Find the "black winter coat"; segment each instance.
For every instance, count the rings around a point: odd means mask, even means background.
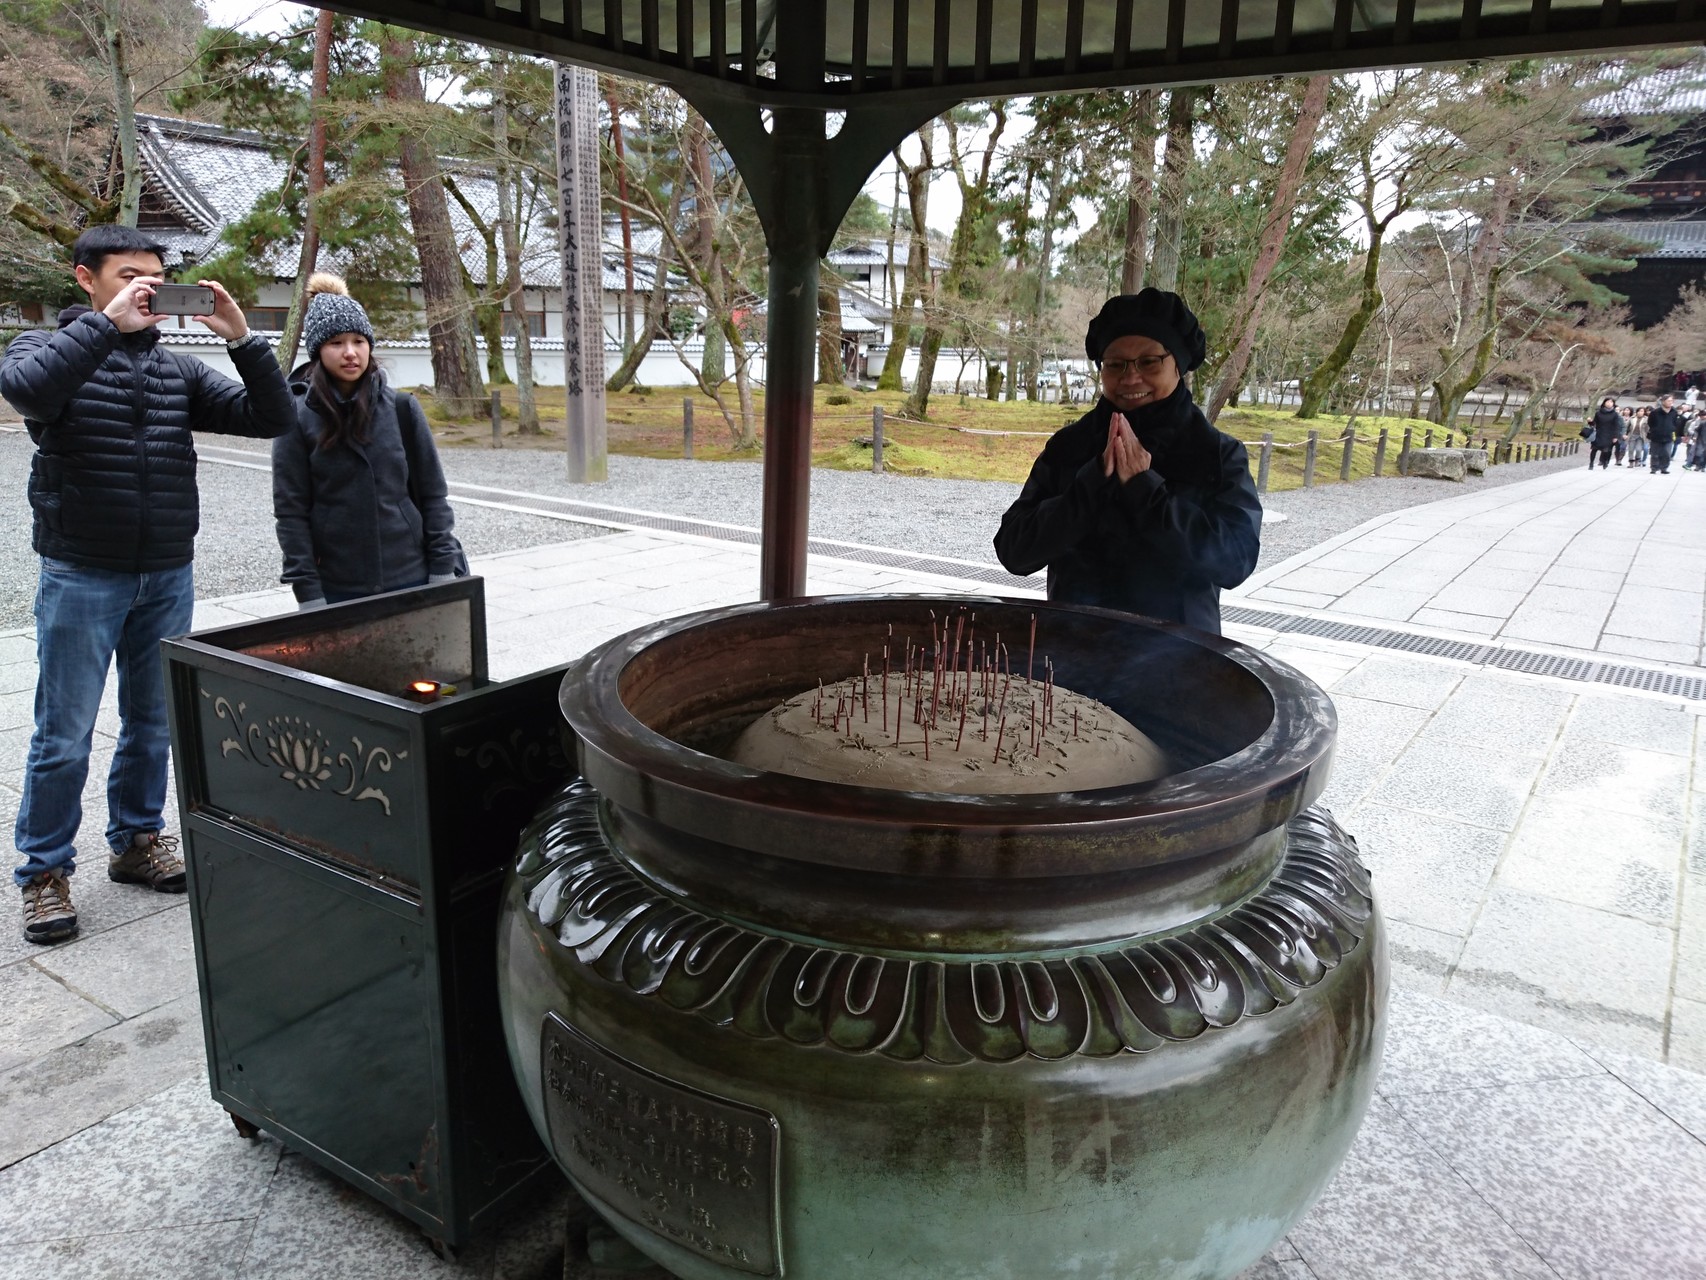
[[[379,382],[365,445],[343,441],[326,449],[319,447],[325,424],[309,403],[307,378],[294,376],[290,386],[296,405],[294,428],[273,443],[273,482],[276,531],[283,554],[282,581],[291,585],[298,601],[377,594],[453,575],[457,549],[446,482],[431,432],[418,401]],[[410,493],[410,459],[416,464],[414,489],[420,505]]]
[[[1244,581],[1256,567],[1262,513],[1242,443],[1210,426],[1182,384],[1168,400],[1126,415],[1136,436],[1152,456],[1151,468],[1126,482],[1104,474],[1101,460],[1114,407],[1103,397],[1089,414],[1054,435],[1037,460],[1018,500],[1005,513],[994,541],[999,560],[1011,572],[1028,575],[1047,565],[1050,600],[1106,607],[1179,622],[1217,634],[1220,630],[1219,593]]]
[[[1621,414],[1615,409],[1602,407],[1596,411],[1592,421],[1593,433],[1591,444],[1594,450],[1609,450],[1627,433],[1627,425]]]
[[[108,317],[83,305],[63,310],[58,331],[28,331],[13,340],[0,363],[0,395],[24,416],[36,448],[27,489],[34,515],[32,545],[40,555],[88,567],[129,572],[158,572],[191,563],[199,520],[193,430],[265,438],[288,431],[294,416],[287,384],[268,345],[252,340],[230,354],[244,382],[230,380],[196,359],[162,349],[156,328],[123,335]]]
[[[1650,441],[1661,444],[1668,443],[1684,434],[1684,427],[1680,413],[1676,409],[1666,410],[1661,407],[1655,407],[1648,416],[1647,425],[1647,433]]]

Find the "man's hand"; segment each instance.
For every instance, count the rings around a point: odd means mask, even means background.
[[[155,287],[163,283],[158,277],[135,277],[104,307],[104,313],[122,333],[136,332],[161,322],[166,317],[151,313],[149,306]]]
[[[1123,414],[1116,412],[1111,415],[1108,439],[1102,458],[1105,477],[1117,474],[1121,484],[1127,483],[1134,476],[1150,469],[1152,457],[1136,437]]]
[[[210,288],[215,294],[215,309],[213,315],[191,317],[229,343],[240,341],[248,336],[249,330],[247,322],[240,307],[222,285],[213,280],[197,280],[198,285]]]

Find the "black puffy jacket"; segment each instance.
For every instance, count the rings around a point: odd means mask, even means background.
[[[58,331],[28,331],[12,341],[0,363],[0,395],[23,415],[37,449],[28,483],[34,517],[33,546],[40,555],[89,567],[130,572],[157,572],[191,563],[199,520],[193,430],[266,438],[288,431],[294,416],[290,393],[272,352],[262,341],[250,341],[230,354],[244,381],[235,383],[198,360],[163,349],[156,328],[123,335],[106,315],[78,305],[60,313]]]
[[[365,444],[344,441],[330,448],[320,447],[325,425],[309,399],[306,366],[293,372],[290,384],[296,410],[293,429],[273,442],[274,515],[284,566],[281,581],[291,585],[298,601],[325,600],[329,589],[340,599],[414,586],[430,576],[451,576],[459,545],[453,534],[454,515],[447,499],[447,484],[429,425],[417,399],[378,382]]]
[[[1242,443],[1210,426],[1182,383],[1168,400],[1126,415],[1135,434],[1152,456],[1151,468],[1125,483],[1103,474],[1102,462],[1113,406],[1104,397],[1087,416],[1057,432],[1045,447],[1016,502],[1005,513],[994,541],[998,558],[1012,573],[1029,574],[1046,565],[1050,600],[1107,607],[1180,622],[1209,632],[1220,632],[1219,592],[1243,582],[1256,567],[1262,512]]]

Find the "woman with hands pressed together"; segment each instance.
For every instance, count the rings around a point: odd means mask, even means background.
[[[1029,574],[1046,567],[1050,600],[1118,609],[1220,633],[1219,592],[1242,583],[1256,567],[1262,515],[1243,444],[1211,426],[1195,404],[1183,376],[1202,363],[1207,346],[1197,319],[1175,293],[1149,289],[1109,299],[1088,328],[1085,351],[1100,367],[1102,395],[1089,414],[1055,434],[1039,456],[1017,501],[1006,512],[993,542],[1000,561],[1012,573]]]

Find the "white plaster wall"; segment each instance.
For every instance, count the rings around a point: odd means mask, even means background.
[[[392,385],[402,387],[431,386],[433,379],[429,350],[425,344],[404,346],[381,342],[375,352]],[[682,364],[672,345],[656,342],[638,370],[638,381],[645,386],[689,389],[694,385],[692,375]],[[534,347],[534,377],[541,386],[561,386],[565,380],[560,345],[548,339]],[[236,374],[223,346],[176,342],[177,332],[167,328],[162,341],[171,349],[196,357],[229,377]],[[959,352],[945,348],[938,356],[933,390],[943,394],[952,394],[961,365]],[[975,351],[970,353],[960,380],[961,391],[971,396],[981,396],[984,385],[983,363]],[[917,350],[909,350],[903,365],[903,378],[909,386],[917,371]],[[607,342],[605,356],[607,375],[621,361],[621,348]],[[872,347],[868,361],[872,380],[881,367],[885,349]],[[702,357],[702,343],[696,339],[683,345],[687,358],[697,365]],[[764,355],[761,349],[755,353],[752,364],[753,376],[761,382],[765,376]],[[1057,380],[1043,385],[1043,398],[1051,402],[1060,398]],[[516,375],[513,346],[506,343],[505,364],[512,378]],[[1083,398],[1082,371],[1076,371],[1075,391]],[[482,372],[485,346],[482,342]]]

